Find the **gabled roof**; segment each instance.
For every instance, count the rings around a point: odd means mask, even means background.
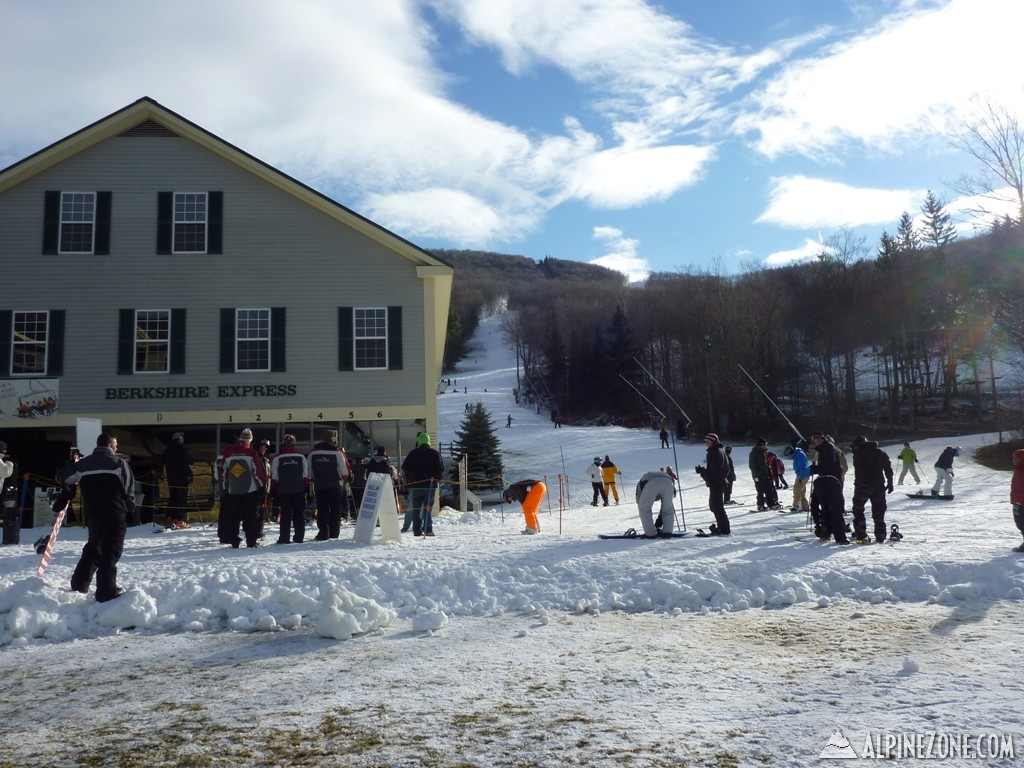
[[[450,272],[451,266],[446,262],[213,134],[148,97],[143,98],[91,124],[18,162],[0,171],[0,193],[88,148],[105,140],[129,132],[137,135],[167,131],[190,140],[247,170],[263,180],[287,192],[423,267],[441,267],[440,273]],[[437,273],[429,269],[424,275]]]

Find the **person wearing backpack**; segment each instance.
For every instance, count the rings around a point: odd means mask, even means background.
[[[314,538],[319,541],[339,538],[341,523],[343,516],[343,484],[349,478],[351,471],[346,455],[339,445],[338,430],[328,429],[323,431],[320,442],[315,445],[308,456],[309,476],[312,481],[316,500],[318,533]]]
[[[228,506],[225,530],[221,535],[221,542],[236,548],[240,547],[239,524],[244,532],[246,547],[257,548],[261,530],[260,507],[265,498],[267,482],[264,460],[251,444],[254,435],[248,427],[241,431],[237,443],[225,449],[223,456],[223,480]]]
[[[285,434],[282,439],[282,447],[271,463],[271,494],[276,500],[280,510],[278,544],[300,543],[304,540],[305,530],[305,498],[309,483],[307,458],[297,449],[295,435]]]

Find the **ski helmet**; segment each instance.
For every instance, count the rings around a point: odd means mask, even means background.
[[[595,456],[593,460],[595,464],[599,464],[601,463],[601,459],[599,456]]]

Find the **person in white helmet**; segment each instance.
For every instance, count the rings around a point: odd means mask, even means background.
[[[603,506],[608,506],[608,496],[603,484],[602,461],[599,456],[595,456],[592,464],[587,468],[586,473],[591,480],[593,491],[593,498],[591,506],[598,506],[598,501],[599,495],[603,502]]]

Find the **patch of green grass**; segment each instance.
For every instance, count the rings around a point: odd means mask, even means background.
[[[1015,439],[1004,442],[983,446],[974,452],[974,458],[976,462],[990,469],[1004,471],[1012,471],[1012,453],[1019,448],[1024,448],[1024,439]]]

